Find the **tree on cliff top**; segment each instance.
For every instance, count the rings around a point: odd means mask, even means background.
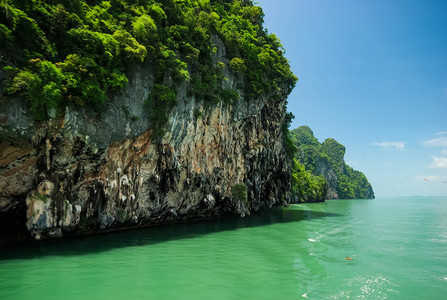
[[[241,97],[238,92],[222,89],[225,78],[221,69],[228,66],[232,71],[241,73],[244,83],[240,90],[243,98],[251,100],[267,94],[272,100],[290,92],[297,80],[283,54],[282,46],[275,34],[270,34],[262,27],[264,15],[260,7],[253,5],[251,0],[218,1],[200,0],[191,1],[179,0],[116,0],[106,1],[78,0],[74,1],[62,0],[41,1],[37,0],[3,0],[0,7],[0,65],[8,76],[7,93],[20,94],[28,98],[35,118],[41,120],[47,118],[50,110],[62,112],[66,106],[91,107],[100,112],[107,103],[107,95],[125,86],[130,72],[135,66],[144,64],[152,66],[155,71],[155,84],[168,86],[154,91],[175,91],[178,83],[189,81],[190,93],[210,104],[223,100],[231,103]],[[216,46],[213,42],[213,36],[217,36],[225,45],[227,63],[215,61]],[[155,106],[166,106],[158,114],[164,114],[176,103],[162,101],[164,94],[152,96]]]

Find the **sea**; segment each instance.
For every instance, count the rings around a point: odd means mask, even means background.
[[[118,232],[109,234],[0,247],[0,299],[359,299],[447,299],[447,197],[404,197],[400,198],[379,198],[371,200],[334,200],[311,204],[293,204],[286,208],[275,208],[258,212],[244,218],[236,217]]]

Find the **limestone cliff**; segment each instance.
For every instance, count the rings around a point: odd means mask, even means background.
[[[286,130],[290,116],[286,114],[286,99],[296,82],[278,38],[264,29],[262,9],[251,1],[181,1],[163,0],[131,1],[39,1],[32,4],[19,0],[8,0],[0,11],[0,228],[3,236],[16,233],[37,238],[72,235],[186,220],[214,217],[229,213],[244,215],[261,208],[289,203],[290,163],[285,150]]]
[[[186,86],[179,87],[177,96],[178,104],[171,112],[167,133],[161,142],[155,142],[151,135],[151,128],[144,127],[147,117],[143,112],[144,100],[151,91],[151,70],[142,70],[135,74],[127,88],[113,98],[110,106],[100,120],[87,110],[74,111],[68,108],[63,116],[37,124],[27,112],[26,103],[20,99],[3,99],[1,120],[0,172],[0,227],[4,231],[17,231],[18,226],[26,227],[35,238],[104,231],[122,227],[133,227],[191,219],[207,218],[229,213],[244,215],[264,207],[287,204],[289,200],[289,167],[283,147],[282,127],[286,108],[285,96],[279,101],[273,101],[267,97],[233,105],[219,103],[205,109],[203,103],[186,94]],[[240,185],[246,188],[246,197],[239,197],[231,190]],[[140,117],[135,121],[130,120],[122,108],[124,102],[131,114]],[[238,83],[236,77],[227,81],[229,87],[236,87]],[[194,110],[202,112],[200,117],[194,116]]]
[[[290,135],[297,148],[296,159],[296,163],[302,166],[303,170],[305,169],[308,175],[305,179],[310,182],[315,181],[313,177],[324,176],[325,185],[321,188],[318,181],[313,184],[308,184],[313,188],[309,188],[306,194],[299,198],[309,202],[320,201],[324,199],[370,199],[374,198],[373,188],[363,173],[353,169],[345,163],[344,159],[345,151],[345,147],[332,138],[326,139],[323,143],[319,143],[308,126],[301,126],[298,128],[290,131]],[[317,191],[324,192],[324,197],[316,197],[312,194],[318,194]]]

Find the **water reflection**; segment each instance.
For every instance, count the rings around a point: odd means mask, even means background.
[[[304,209],[299,206],[292,206],[288,208],[275,208],[268,210],[263,210],[252,214],[243,218],[236,216],[228,216],[213,220],[209,220],[180,224],[174,224],[141,229],[131,230],[92,236],[44,241],[15,245],[2,246],[0,249],[1,253],[0,260],[13,259],[29,259],[47,256],[63,256],[80,255],[107,251],[118,248],[153,244],[166,242],[171,240],[186,239],[218,232],[244,229],[253,227],[268,226],[273,224],[298,222],[304,220],[337,216],[337,214],[323,211],[315,211]]]

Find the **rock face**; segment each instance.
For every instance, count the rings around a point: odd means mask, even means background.
[[[171,112],[166,134],[161,142],[154,141],[151,128],[147,128],[148,118],[144,111],[144,101],[150,93],[153,83],[153,76],[150,69],[142,69],[134,74],[126,89],[112,98],[107,110],[99,117],[87,111],[66,109],[65,114],[43,123],[34,123],[23,99],[3,99],[1,104],[0,185],[0,220],[3,236],[28,231],[36,239],[104,231],[155,224],[219,216],[226,213],[248,214],[261,208],[288,204],[290,187],[289,166],[283,146],[283,127],[286,105],[286,96],[274,101],[267,97],[250,102],[242,99],[233,105],[218,103],[205,108],[202,102],[186,94],[186,84],[178,89],[177,98],[178,104]],[[228,73],[227,86],[235,89],[239,83],[237,78]]]
[[[337,199],[338,197],[337,192],[338,182],[338,178],[336,172],[332,169],[330,164],[329,163],[326,159],[318,159],[317,162],[316,169],[316,173],[323,176],[326,180],[327,184],[327,191],[325,199]]]
[[[343,158],[341,159],[342,163],[337,173],[326,157],[320,157],[317,159],[316,170],[316,174],[321,175],[326,179],[327,185],[327,191],[325,199],[350,199],[354,198],[359,199],[374,199],[375,197],[373,189],[371,185],[366,178],[361,172],[357,171],[346,165]],[[354,182],[349,187],[343,186],[342,180],[350,182]],[[346,196],[349,192],[351,192],[351,196]],[[355,184],[355,188],[351,186]]]
[[[315,138],[311,129],[307,126],[301,126],[298,128],[290,131],[290,137],[298,149],[296,158],[303,167],[315,176],[323,176],[327,184],[326,194],[324,199],[373,199],[375,196],[371,185],[363,173],[354,169],[345,163],[344,158],[346,147],[330,137],[321,143]]]

